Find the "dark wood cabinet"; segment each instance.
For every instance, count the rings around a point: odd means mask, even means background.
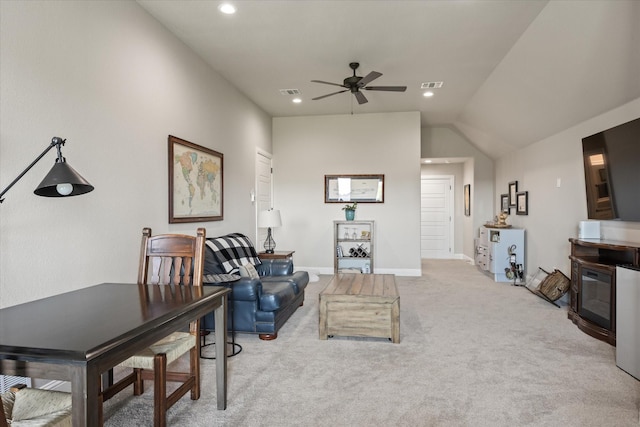
[[[638,266],[640,258],[640,244],[600,239],[589,239],[585,240],[570,238],[571,248],[571,273],[570,304],[568,316],[579,329],[596,338],[615,345],[616,341],[616,265],[627,265]]]

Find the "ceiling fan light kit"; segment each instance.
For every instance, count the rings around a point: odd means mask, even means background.
[[[342,90],[313,98],[311,100],[319,100],[330,96],[349,91],[354,95],[359,104],[363,104],[369,102],[361,91],[363,89],[368,90],[402,92],[406,91],[406,86],[367,86],[367,84],[380,77],[382,73],[372,71],[364,77],[357,76],[356,71],[359,66],[358,62],[353,62],[348,65],[353,71],[353,75],[344,79],[342,84],[335,83],[318,80],[311,80],[311,82],[326,84],[345,88]]]

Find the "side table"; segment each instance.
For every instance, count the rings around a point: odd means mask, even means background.
[[[228,311],[230,318],[230,322],[228,322],[231,333],[231,341],[226,343],[232,346],[232,350],[230,354],[227,354],[227,357],[232,357],[238,354],[242,351],[242,346],[235,342],[233,303],[233,283],[239,280],[241,276],[234,274],[211,274],[204,276],[204,280],[208,285],[225,287],[231,289],[231,291],[228,296]],[[202,339],[200,350],[200,359],[216,360],[216,357],[203,356],[201,348],[217,344],[214,342],[206,343],[206,336],[209,331],[201,327],[201,332],[207,332],[201,335]]]
[[[263,251],[264,252],[259,252],[258,255],[260,259],[288,259],[292,258],[292,257],[295,252],[296,251],[274,251],[274,253],[267,253]]]

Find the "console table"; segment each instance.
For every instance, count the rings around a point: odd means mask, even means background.
[[[640,266],[640,244],[602,239],[584,239],[570,238],[571,248],[571,271],[570,304],[568,316],[578,328],[589,335],[613,345],[616,343],[616,265],[623,265]]]
[[[295,252],[296,251],[276,251],[272,253],[263,252],[259,252],[258,255],[260,259],[288,259],[292,258],[292,257]]]

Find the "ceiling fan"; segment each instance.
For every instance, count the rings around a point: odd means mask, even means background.
[[[368,100],[360,90],[388,91],[403,92],[406,90],[406,86],[366,86],[369,83],[383,75],[379,72],[373,71],[368,74],[364,77],[356,76],[356,70],[359,66],[358,62],[353,62],[348,65],[353,71],[353,75],[344,79],[343,84],[334,83],[318,80],[310,80],[313,82],[342,87],[346,89],[313,98],[311,100],[317,100],[348,91],[351,91],[360,105],[368,102]]]

